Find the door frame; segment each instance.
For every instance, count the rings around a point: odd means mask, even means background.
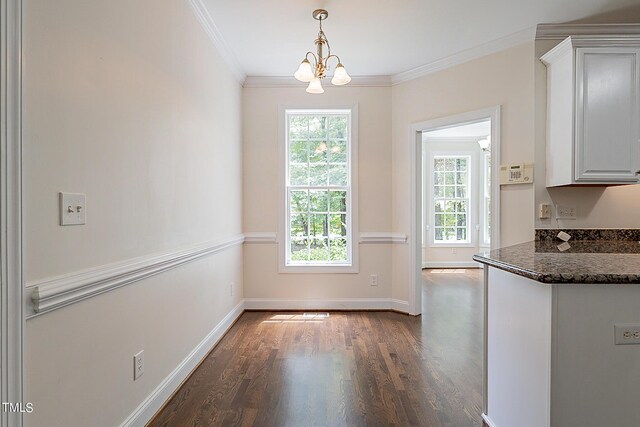
[[[0,0],[0,90],[0,150],[1,154],[0,171],[0,289],[1,296],[0,309],[0,397],[2,402],[20,403],[24,409],[23,379],[23,339],[24,333],[23,294],[22,195],[22,73],[21,65],[22,51],[22,0]],[[5,411],[3,407],[0,411],[0,427],[23,426],[23,415],[21,411],[13,412]]]
[[[499,181],[501,140],[500,127],[501,106],[498,105],[477,110],[416,123],[410,125],[409,134],[410,178],[410,204],[409,209],[411,217],[410,224],[409,247],[410,256],[408,265],[409,275],[409,307],[412,315],[419,315],[422,311],[422,240],[423,236],[422,223],[422,209],[423,205],[422,196],[423,191],[422,174],[422,132],[429,131],[482,121],[489,119],[491,123],[491,205],[492,212],[491,251],[500,247],[500,188]]]

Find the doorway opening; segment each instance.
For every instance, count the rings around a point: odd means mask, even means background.
[[[499,179],[500,157],[500,106],[484,109],[414,124],[411,128],[412,177],[410,271],[410,304],[414,315],[422,314],[422,268],[455,269],[478,268],[472,257],[475,253],[498,248],[500,239],[500,194]]]
[[[480,268],[472,259],[473,254],[490,249],[491,231],[491,124],[489,118],[478,122],[468,123],[422,132],[423,221],[422,234],[422,268],[446,269],[450,272],[466,268]]]

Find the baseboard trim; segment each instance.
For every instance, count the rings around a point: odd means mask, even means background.
[[[400,300],[388,298],[368,298],[364,299],[360,298],[346,299],[288,299],[266,298],[246,298],[244,301],[246,310],[392,310],[406,313],[410,313],[408,302]]]
[[[483,415],[481,415],[485,423],[490,427],[497,427],[497,425],[493,422],[489,416],[484,413],[481,414]]]
[[[33,282],[27,284],[27,292],[31,292],[32,312],[27,314],[27,319],[37,316],[141,280],[198,259],[243,244],[245,236],[241,234],[222,240],[199,244],[186,249],[159,254],[155,254],[95,268]]]
[[[468,261],[456,262],[444,261],[440,262],[436,261],[431,262],[429,261],[422,261],[422,268],[477,268],[481,268],[481,264],[474,261]]]
[[[185,358],[132,413],[121,425],[121,427],[144,427],[159,411],[164,405],[190,376],[193,372],[233,325],[244,311],[244,300],[237,304],[213,329]]]

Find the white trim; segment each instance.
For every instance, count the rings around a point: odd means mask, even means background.
[[[407,234],[389,232],[360,232],[359,244],[407,244]]]
[[[479,168],[479,156],[477,151],[465,149],[434,149],[430,143],[422,142],[427,145],[426,153],[423,153],[423,168],[427,161],[429,165],[427,172],[423,171],[422,175],[424,179],[423,184],[429,186],[426,192],[429,202],[423,201],[424,223],[427,229],[423,236],[422,247],[439,248],[473,248],[478,247],[479,243],[478,233],[475,229],[476,224],[480,224],[480,219],[478,213],[478,188],[474,189],[473,186],[478,187],[479,183],[475,179],[481,172],[481,168]],[[468,208],[466,213],[467,223],[467,233],[468,241],[435,241],[435,206],[434,187],[433,180],[428,178],[428,176],[433,176],[433,166],[435,157],[449,157],[458,158],[465,157],[469,159],[467,171],[467,182]],[[473,143],[474,147],[478,147],[477,140]],[[465,142],[470,145],[473,142]],[[445,196],[440,199],[447,199]],[[427,242],[425,245],[425,236]]]
[[[394,310],[409,313],[409,305],[407,301],[388,298],[359,298],[337,299],[290,299],[268,298],[246,298],[244,301],[245,310],[390,310]]]
[[[497,427],[497,425],[493,422],[489,416],[484,413],[481,414],[481,415],[485,423],[490,427]]]
[[[244,88],[287,88],[296,87],[304,89],[307,85],[307,83],[303,83],[290,76],[247,76],[243,85]],[[353,87],[389,87],[392,85],[391,76],[352,76],[352,79],[348,86]],[[324,85],[325,90],[334,87],[331,85]]]
[[[277,237],[277,232],[248,232],[244,234],[244,243],[251,244],[261,244],[265,243],[267,244],[272,243],[274,244],[278,242]]]
[[[534,26],[474,47],[413,69],[396,74],[391,76],[392,85],[396,85],[458,65],[495,53],[511,48],[530,41],[534,41],[536,29]]]
[[[640,24],[538,24],[536,32],[536,40],[561,40],[571,36],[578,36],[582,35],[595,36],[601,35],[603,36],[620,35],[636,35],[640,34]]]
[[[359,232],[359,239],[358,243],[363,244],[406,244],[407,240],[407,234],[388,232]],[[268,243],[274,244],[278,243],[277,234],[276,232],[249,232],[244,233],[245,239],[245,243],[249,244]]]
[[[2,116],[0,120],[0,339],[0,397],[2,402],[24,403],[23,386],[24,371],[23,362],[23,339],[24,329],[23,306],[23,252],[22,237],[23,233],[22,210],[22,78],[21,74],[22,30],[22,0],[0,0],[0,112]],[[4,427],[23,426],[23,413],[0,411],[0,426]]]
[[[193,9],[194,12],[204,31],[209,37],[236,79],[241,84],[245,81],[246,75],[236,57],[228,46],[207,8],[204,4],[202,0],[188,0]]]
[[[622,36],[569,36],[546,53],[540,59],[545,65],[549,66],[558,59],[573,51],[573,49],[578,48],[609,47],[616,48],[628,46],[635,47],[640,43],[640,33],[636,34],[630,34]]]
[[[478,263],[474,261],[422,261],[422,267],[423,269],[427,268],[431,269],[438,268],[436,269],[457,268],[482,268],[482,264]]]
[[[292,106],[278,106],[278,175],[279,179],[278,188],[279,195],[278,242],[279,246],[278,257],[278,273],[308,273],[312,274],[323,273],[359,273],[359,262],[358,227],[359,221],[358,198],[358,129],[359,123],[358,104],[319,107]],[[348,196],[350,209],[347,219],[350,238],[350,264],[300,265],[286,265],[288,242],[287,220],[289,213],[287,195],[287,145],[288,141],[287,130],[288,113],[311,113],[330,114],[344,111],[349,113],[349,126],[350,134],[348,162],[350,173]]]
[[[33,317],[135,282],[195,260],[224,250],[242,244],[244,240],[244,235],[238,235],[227,239],[201,244],[182,250],[146,256],[122,262],[29,283],[27,287],[31,294],[33,305],[33,311],[27,318]]]
[[[121,427],[142,427],[146,425],[180,386],[192,373],[242,314],[244,311],[244,303],[242,300],[238,305],[233,308],[209,333],[155,389],[134,411],[121,425]]]
[[[491,118],[492,154],[492,195],[492,223],[499,226],[492,226],[491,249],[500,248],[500,195],[499,176],[500,154],[500,118],[501,106],[496,106],[483,109],[412,124],[409,128],[408,142],[409,146],[408,153],[410,168],[410,199],[408,208],[410,213],[410,232],[409,237],[410,253],[408,265],[409,283],[409,303],[411,314],[416,315],[421,314],[421,305],[422,280],[420,267],[422,264],[422,155],[422,132],[426,130],[430,131],[454,126],[464,123],[473,123]]]

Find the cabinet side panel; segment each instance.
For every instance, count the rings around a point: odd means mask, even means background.
[[[631,323],[640,324],[640,285],[554,285],[555,298],[557,302],[557,310],[554,314],[554,324],[557,336],[553,371],[551,411],[553,426],[573,426],[590,427],[613,426],[640,426],[640,406],[637,401],[640,388],[640,345],[614,345],[614,323]]]
[[[490,268],[488,282],[487,333],[487,414],[496,426],[541,427],[549,426],[550,375],[551,315],[551,287],[495,268]]]
[[[573,179],[572,173],[573,169],[573,125],[574,121],[573,112],[574,89],[573,68],[573,56],[570,52],[559,58],[547,67],[547,147],[546,172],[547,186],[569,185]]]

